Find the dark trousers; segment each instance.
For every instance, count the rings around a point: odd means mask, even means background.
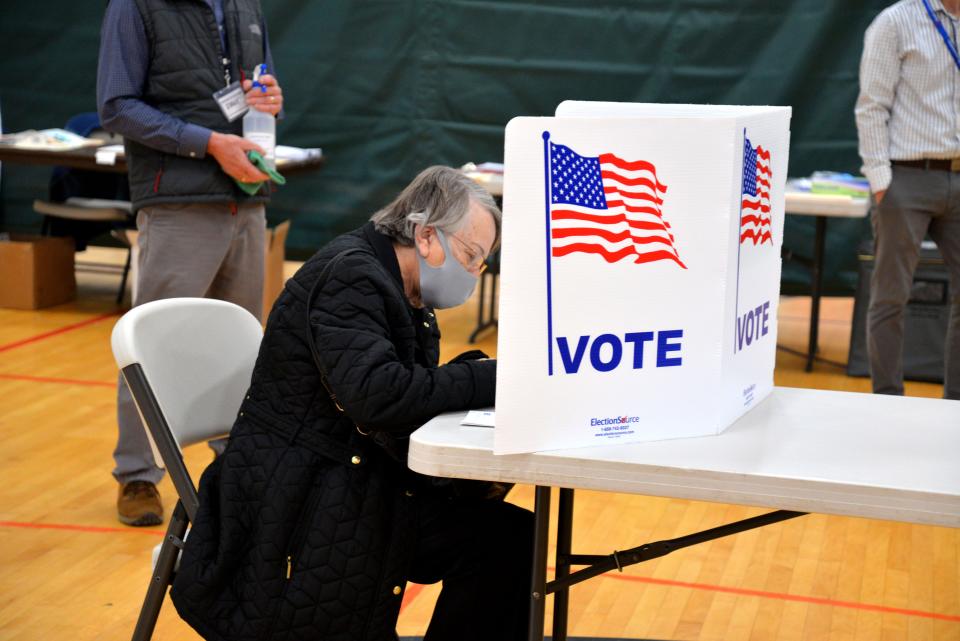
[[[949,271],[951,308],[945,358],[944,398],[960,399],[960,173],[899,166],[894,166],[892,182],[882,202],[874,207],[871,215],[875,242],[875,264],[871,282],[868,316],[868,345],[873,393],[903,395],[903,378],[904,314],[909,297],[923,239],[928,233],[937,245]]]
[[[442,581],[443,587],[423,641],[521,641],[526,639],[529,613],[534,514],[510,504],[496,501],[431,498],[422,499],[419,512],[418,541],[409,580],[415,583],[430,584]]]

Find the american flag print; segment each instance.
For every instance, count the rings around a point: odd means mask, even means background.
[[[770,190],[772,174],[770,153],[761,146],[753,147],[749,139],[744,136],[743,178],[741,208],[740,245],[750,242],[754,245],[768,243],[772,245],[770,205]]]
[[[579,155],[567,146],[549,142],[550,174],[550,231],[552,256],[556,258],[575,253],[596,254],[611,264],[626,259],[638,264],[667,260],[687,269],[678,254],[675,237],[669,223],[663,217],[662,208],[667,187],[658,180],[655,164],[642,160],[628,161],[608,152],[592,157]]]

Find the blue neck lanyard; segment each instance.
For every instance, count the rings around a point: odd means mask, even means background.
[[[923,3],[930,18],[939,32],[947,48],[954,60],[959,71],[960,69],[960,55],[954,45],[950,36],[947,32],[945,27],[935,14],[928,0],[923,0]]]

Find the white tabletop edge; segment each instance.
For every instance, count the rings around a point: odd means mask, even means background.
[[[851,474],[839,473],[833,478],[819,471],[814,463],[804,468],[803,461],[779,474],[776,467],[783,452],[771,452],[772,470],[752,463],[742,469],[701,469],[625,461],[606,461],[596,455],[597,448],[517,455],[495,456],[492,452],[493,429],[458,426],[460,413],[441,416],[426,425],[411,436],[409,462],[411,469],[424,474],[621,492],[901,521],[956,527],[960,526],[960,471],[939,484],[915,479],[908,473],[892,474],[888,484],[884,473],[863,462],[851,463]],[[833,412],[847,404],[852,414],[863,414],[864,403],[878,398],[860,394],[779,388],[775,389],[776,404],[767,408],[767,415],[790,403],[800,408],[831,404]],[[960,431],[960,403],[933,399],[899,399],[903,402],[877,399],[881,415],[890,406],[901,406],[912,415],[920,407],[930,416],[939,416]],[[749,434],[770,418],[755,410],[746,416],[738,434],[707,437],[719,445]],[[920,441],[920,457],[938,458],[942,466],[950,455],[919,437],[914,426],[909,442]],[[656,451],[675,453],[704,447],[703,438],[684,444],[684,440],[661,442]],[[880,448],[897,450],[898,440],[876,437]],[[959,452],[960,438],[949,435],[945,446],[949,452]],[[770,427],[771,433],[779,439],[785,428]],[[891,453],[877,450],[878,462]],[[920,460],[917,470],[924,470],[928,462]],[[863,470],[876,476],[872,482],[866,474],[858,476]],[[899,429],[895,421],[887,430]],[[861,429],[855,420],[852,429]],[[810,438],[823,437],[815,433]]]

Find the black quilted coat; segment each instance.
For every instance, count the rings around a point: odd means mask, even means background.
[[[200,484],[200,508],[185,547],[171,595],[179,614],[209,641],[271,640],[355,641],[395,639],[394,627],[411,558],[411,520],[421,496],[452,491],[450,486],[410,471],[405,464],[408,434],[443,411],[490,406],[494,403],[495,361],[473,360],[438,366],[440,335],[432,310],[412,308],[404,296],[399,268],[390,240],[369,225],[340,237],[312,257],[290,281],[272,310],[249,388],[225,452],[204,472]],[[307,298],[328,261],[341,255],[315,291],[308,319],[334,401],[323,385],[307,339]]]

